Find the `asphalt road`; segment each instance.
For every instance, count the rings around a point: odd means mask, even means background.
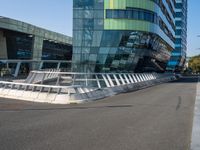
[[[34,103],[10,100],[4,99],[0,99],[0,150],[188,150],[190,144],[192,128],[193,115],[196,92],[196,88],[197,78],[193,77],[187,77],[175,82],[164,84],[138,91],[133,93],[123,94],[98,101],[90,103],[78,105],[70,105],[66,106],[60,105],[38,104]]]

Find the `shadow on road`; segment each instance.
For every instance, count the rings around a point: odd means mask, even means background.
[[[101,106],[85,107],[57,107],[51,108],[53,107],[47,108],[33,108],[27,109],[17,108],[13,109],[7,108],[0,109],[0,112],[8,112],[15,111],[13,112],[29,111],[47,111],[62,110],[80,110],[93,109],[97,109],[112,108],[129,108],[134,106],[132,105],[112,105],[110,106]]]
[[[197,83],[198,81],[198,76],[183,76],[183,77],[175,81],[169,82],[172,83]]]

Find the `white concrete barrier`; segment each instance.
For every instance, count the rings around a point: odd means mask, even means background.
[[[115,95],[122,93],[135,91],[155,85],[166,82],[171,81],[176,79],[174,75],[160,74],[150,73],[146,74],[122,73],[103,73],[95,74],[77,73],[63,72],[49,71],[51,72],[43,71],[32,71],[26,81],[27,83],[10,82],[0,81],[0,97],[11,98],[15,99],[26,100],[36,102],[66,104],[73,103],[77,103],[95,100]],[[50,85],[44,84],[47,80],[54,85]],[[50,79],[54,78],[54,82]],[[71,80],[69,82],[65,80]]]

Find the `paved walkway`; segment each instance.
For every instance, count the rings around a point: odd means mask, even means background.
[[[12,100],[0,99],[0,149],[3,150],[188,150],[190,145],[192,129],[194,106],[196,94],[196,88],[197,78],[193,77],[188,77],[180,80],[181,81],[168,83],[131,93],[123,94],[91,103],[76,105],[71,105],[65,106],[59,105],[39,104]]]
[[[195,106],[194,117],[193,128],[192,139],[191,150],[200,150],[200,79],[199,77],[199,81],[197,85],[197,93]]]

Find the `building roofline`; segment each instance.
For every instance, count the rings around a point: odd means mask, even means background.
[[[13,19],[6,17],[0,16],[0,29],[5,29],[19,32],[28,34],[35,35],[41,37],[45,39],[47,39],[59,42],[65,43],[72,44],[72,37],[59,33],[55,32],[56,31],[51,31],[25,22]]]

